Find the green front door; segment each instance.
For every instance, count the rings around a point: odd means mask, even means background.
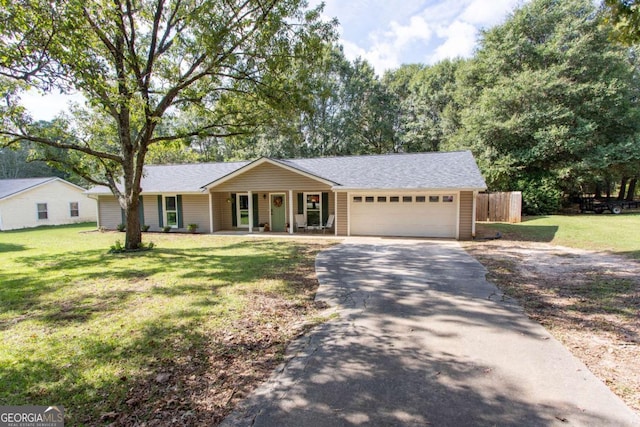
[[[271,222],[270,226],[272,231],[285,231],[286,215],[286,211],[285,194],[271,194],[270,197]]]

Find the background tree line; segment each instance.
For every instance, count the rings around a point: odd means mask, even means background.
[[[329,24],[318,22],[318,10],[304,14],[294,9],[305,5],[297,2],[278,10],[279,18],[274,19],[256,2],[256,22],[273,26],[272,35],[286,27],[284,16],[296,16],[305,24],[306,35],[283,35],[278,45],[257,36],[252,47],[258,54],[239,62],[244,68],[230,85],[224,71],[202,80],[176,99],[175,108],[167,109],[166,118],[146,117],[158,136],[144,149],[145,163],[175,163],[250,159],[261,155],[279,157],[304,157],[470,149],[477,158],[490,190],[523,190],[525,209],[530,215],[557,211],[563,196],[586,192],[633,199],[640,170],[640,101],[637,14],[635,2],[607,0],[599,9],[589,0],[535,0],[514,11],[504,24],[482,31],[475,55],[469,59],[446,60],[430,65],[409,63],[378,77],[371,65],[361,58],[350,62],[333,39]],[[55,136],[56,141],[80,138],[98,140],[106,152],[117,132],[105,126],[100,112],[73,111],[70,116],[83,126],[71,128],[64,121],[40,124],[40,132]],[[113,178],[117,176],[112,158],[96,162],[39,142],[33,138],[18,151],[63,168],[68,174],[92,175],[102,161]],[[229,84],[220,96],[207,94],[211,85]],[[144,108],[143,99],[132,97],[126,108]],[[0,150],[0,165],[17,153],[6,149]],[[269,62],[269,56],[281,52],[289,59]],[[134,19],[130,10],[117,16]],[[208,43],[215,49],[219,40],[212,38]],[[136,121],[144,122],[146,115],[133,116]],[[202,107],[205,99],[210,98],[209,108]],[[97,103],[112,105],[98,96]],[[220,38],[229,34],[220,29]],[[91,89],[100,94],[101,86]],[[188,52],[196,45],[183,47]],[[200,24],[209,25],[199,16]]]

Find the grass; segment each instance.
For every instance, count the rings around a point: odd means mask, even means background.
[[[583,215],[531,217],[525,218],[523,222],[518,224],[495,223],[478,224],[478,237],[494,235],[498,231],[502,233],[504,239],[529,241],[546,242],[561,246],[600,251],[608,251],[640,259],[640,214],[626,214],[616,215],[604,214],[600,215],[592,214]]]
[[[183,415],[183,422],[190,423],[207,416],[211,424],[227,411],[232,398],[238,397],[253,373],[258,376],[280,358],[286,342],[297,332],[290,324],[308,315],[315,319],[311,301],[316,285],[313,267],[315,255],[324,245],[293,241],[188,235],[144,234],[157,245],[154,250],[126,255],[108,253],[109,246],[124,234],[93,232],[95,223],[0,233],[0,385],[0,405],[63,405],[69,425],[95,424],[117,420],[121,413],[135,414],[137,422],[159,416],[164,411]],[[244,371],[242,378],[233,378],[233,365]],[[223,379],[217,375],[220,370],[229,372]],[[232,390],[223,396],[215,390]],[[166,399],[168,389],[173,400]]]

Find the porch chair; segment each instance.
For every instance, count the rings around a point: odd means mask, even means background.
[[[329,215],[329,216],[325,225],[321,226],[324,235],[326,229],[331,229],[333,226],[335,215],[333,214]]]
[[[296,228],[299,232],[300,228],[306,232],[307,228],[307,224],[306,222],[303,214],[297,214],[295,216],[295,220]]]

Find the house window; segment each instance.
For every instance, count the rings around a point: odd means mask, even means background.
[[[70,202],[70,216],[73,217],[79,217],[79,203],[77,202]]]
[[[442,196],[442,198],[443,202],[448,203],[453,202],[453,196],[451,195],[444,195],[446,196]]]
[[[439,201],[439,196],[429,196],[429,202],[436,203],[440,202]]]
[[[374,197],[372,196],[366,196],[365,198],[365,202],[369,203],[373,203],[374,201]]]
[[[38,203],[37,205],[37,209],[38,219],[40,220],[44,220],[48,219],[48,215],[47,204],[45,203]]]
[[[178,224],[177,198],[176,196],[175,196],[165,196],[165,222],[166,226],[169,226],[173,228],[177,228]]]
[[[249,198],[248,194],[237,194],[237,226],[240,228],[249,228]]]
[[[311,227],[321,225],[321,213],[322,209],[321,202],[321,195],[318,193],[314,193],[312,194],[305,194],[306,198],[305,211],[306,213],[307,225]]]
[[[353,198],[353,202],[356,203],[361,203],[362,201],[362,196],[354,196]]]
[[[378,202],[382,202],[383,203],[387,201],[387,197],[385,196],[378,196],[377,200]]]
[[[415,201],[419,203],[424,203],[426,201],[426,197],[424,196],[416,196],[416,200]]]
[[[411,196],[403,196],[402,199],[403,202],[407,202],[409,203],[413,201],[413,197]]]
[[[399,202],[399,196],[390,196],[390,202]]]

